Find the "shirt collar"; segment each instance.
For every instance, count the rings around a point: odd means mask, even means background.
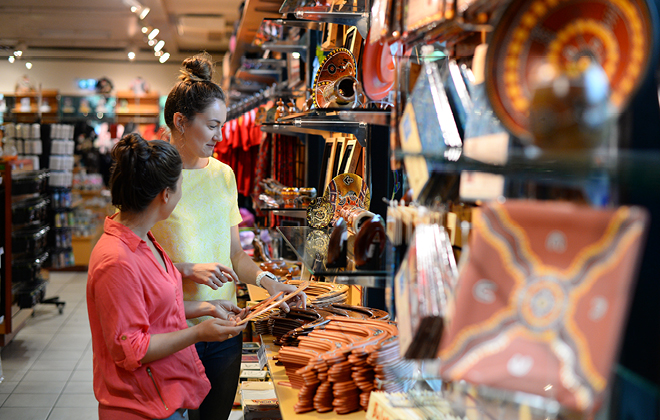
[[[110,216],[106,217],[104,224],[104,232],[109,235],[117,237],[127,245],[132,252],[135,252],[138,247],[141,243],[146,243],[131,230],[124,225],[114,220],[119,213],[118,212]],[[149,230],[148,236],[151,241],[155,242],[154,237]]]

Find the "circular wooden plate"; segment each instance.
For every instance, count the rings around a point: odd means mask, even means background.
[[[588,60],[580,59],[586,57],[594,59],[600,64],[609,78],[611,91],[610,102],[619,111],[625,108],[645,76],[651,56],[653,34],[651,12],[645,0],[513,0],[503,12],[501,18],[491,36],[486,61],[486,88],[492,107],[502,122],[514,135],[524,139],[531,139],[529,124],[529,109],[533,93],[530,80],[539,65],[549,63],[559,72],[571,75],[579,74]]]

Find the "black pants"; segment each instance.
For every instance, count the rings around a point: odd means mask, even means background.
[[[229,418],[233,405],[239,380],[242,350],[242,334],[222,342],[202,342],[195,344],[199,356],[205,368],[206,374],[211,384],[211,390],[202,403],[198,410],[190,411],[190,420],[223,420]]]

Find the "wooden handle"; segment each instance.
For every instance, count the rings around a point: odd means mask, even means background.
[[[268,311],[283,302],[285,302],[297,295],[309,286],[310,282],[306,280],[306,282],[301,283],[299,287],[294,291],[289,294],[285,295],[282,299],[274,302],[258,311],[252,313],[247,317],[237,323],[237,327],[264,313]]]

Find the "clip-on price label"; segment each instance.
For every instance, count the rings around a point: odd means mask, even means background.
[[[268,359],[265,346],[261,345],[257,352],[257,353],[260,369],[263,369],[267,364]]]

